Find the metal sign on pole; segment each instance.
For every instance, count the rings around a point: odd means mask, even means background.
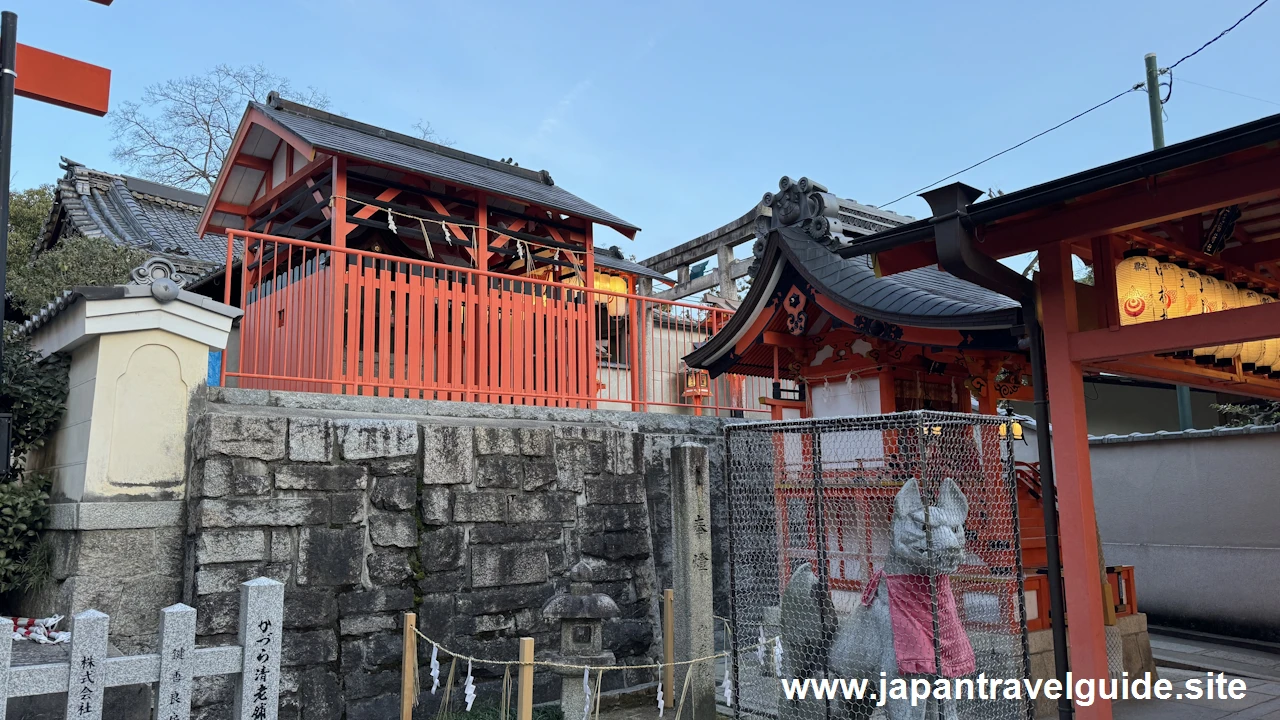
[[[16,95],[99,116],[105,115],[109,108],[110,70],[17,43],[17,14],[5,10],[0,16],[0,302],[7,297],[7,248],[10,225],[10,173],[12,154],[12,125],[14,99]],[[11,459],[11,414],[0,413],[0,478],[8,475]],[[4,331],[0,327],[0,378],[4,377],[3,351],[5,342]],[[99,4],[110,5],[113,0],[93,0]]]
[[[16,38],[17,16],[14,12],[4,11],[0,16],[0,299],[6,298],[7,251],[10,205],[9,196],[12,138],[12,121],[16,71]],[[11,434],[12,414],[0,414],[0,477],[8,477],[11,461]],[[4,332],[0,330],[0,380],[4,377],[3,357],[5,340]]]

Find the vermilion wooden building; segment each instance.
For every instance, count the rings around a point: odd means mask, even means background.
[[[865,237],[851,238],[820,187],[784,187],[780,196],[766,196],[773,213],[752,291],[723,332],[686,359],[715,373],[739,372],[800,381],[798,398],[775,392],[771,404],[799,413],[822,413],[821,389],[842,375],[868,383],[864,395],[885,410],[915,406],[898,381],[942,389],[968,376],[970,390],[985,382],[987,411],[1006,386],[1011,395],[1024,394],[1028,374],[1038,386],[1038,439],[1052,416],[1052,447],[1040,450],[1045,503],[1059,510],[1044,517],[1059,526],[1046,531],[1049,565],[1055,564],[1055,538],[1060,537],[1065,608],[1055,614],[1055,633],[1065,626],[1070,638],[1070,668],[1077,677],[1108,678],[1103,597],[1083,395],[1085,373],[1107,373],[1270,399],[1280,398],[1273,343],[1280,332],[1280,116],[1274,116],[978,203],[981,192],[958,183],[925,193],[933,216]],[[1030,251],[1039,254],[1039,274],[1031,281],[996,260]],[[1096,283],[1088,286],[1073,279],[1072,256],[1093,267]],[[1075,709],[1080,718],[1111,718],[1109,700]],[[947,404],[947,393],[922,392],[923,401]],[[1200,303],[1175,304],[1186,293],[1199,294]],[[1066,636],[1054,640],[1057,649],[1067,647]]]
[[[663,276],[615,254],[596,251],[593,228],[600,224],[632,238],[639,228],[557,186],[548,173],[473,155],[272,97],[248,107],[197,231],[226,234],[226,272],[201,289],[244,309],[237,351],[224,368],[227,382],[247,387],[505,403],[725,413],[760,410],[738,380],[699,385],[680,365],[680,357],[714,333],[731,312],[690,303],[661,302],[636,295],[638,279],[670,282]]]

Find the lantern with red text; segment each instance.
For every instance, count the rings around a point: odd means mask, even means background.
[[[1148,257],[1146,249],[1135,249],[1126,252],[1123,259],[1116,265],[1116,283],[1119,308],[1120,324],[1124,326],[1144,323],[1162,319],[1165,314],[1165,305],[1162,297],[1163,291],[1159,265],[1153,258]]]

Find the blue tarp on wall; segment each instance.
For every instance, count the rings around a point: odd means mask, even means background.
[[[210,386],[216,386],[220,385],[221,366],[222,350],[210,351],[209,358],[207,384]]]

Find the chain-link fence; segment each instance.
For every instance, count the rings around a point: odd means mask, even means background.
[[[1011,437],[1002,417],[920,411],[875,416],[733,425],[727,430],[731,635],[737,648],[753,647],[763,639],[780,638],[771,651],[735,651],[729,679],[738,716],[781,720],[841,718],[1027,718],[1029,707],[1025,700],[980,699],[989,694],[965,681],[979,678],[1020,679],[1029,676]],[[912,704],[890,696],[879,709],[882,678],[890,690],[897,679],[946,681],[963,699]],[[854,681],[837,687],[835,700],[814,700],[821,679]],[[786,698],[786,682],[813,680],[804,700]],[[856,701],[857,680],[869,680],[864,694],[878,696]]]

